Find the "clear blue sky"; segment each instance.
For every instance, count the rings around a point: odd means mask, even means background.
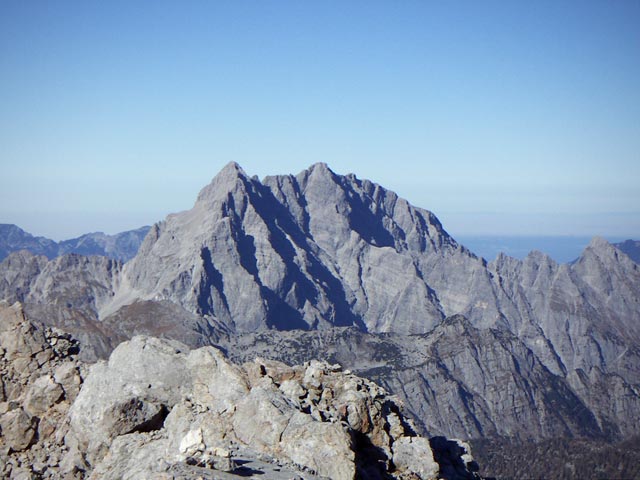
[[[31,232],[59,239],[98,229],[112,233],[157,221],[168,213],[190,208],[199,190],[228,162],[237,160],[249,174],[296,173],[321,160],[338,173],[352,172],[391,188],[415,204],[434,211],[452,234],[616,235],[640,237],[640,1],[354,1],[147,1],[0,1],[0,223],[16,223]]]

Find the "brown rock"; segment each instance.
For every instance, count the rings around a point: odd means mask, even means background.
[[[0,416],[0,429],[2,442],[12,450],[17,452],[25,450],[33,443],[37,429],[38,421],[37,417],[33,417],[27,413],[22,408],[18,408],[10,411]]]

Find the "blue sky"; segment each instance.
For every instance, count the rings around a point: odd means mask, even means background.
[[[417,205],[434,211],[452,234],[640,236],[640,1],[506,1],[502,2],[362,1],[289,2],[269,1],[109,1],[1,1],[0,8],[0,223],[15,223],[34,233],[60,239],[99,229],[111,233],[158,221],[168,213],[190,208],[198,192],[228,161],[238,161],[250,175],[296,173],[321,160],[338,173],[352,172],[386,186]]]

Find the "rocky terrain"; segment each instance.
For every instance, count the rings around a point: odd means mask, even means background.
[[[242,335],[221,340],[220,344],[235,362],[241,363],[256,355],[287,362],[303,362],[315,358],[344,365],[361,375],[375,381],[399,397],[421,431],[430,436],[459,432],[463,438],[504,437],[525,441],[555,437],[581,437],[604,438],[608,432],[602,430],[601,425],[612,423],[617,400],[600,400],[615,403],[606,410],[595,412],[572,389],[568,379],[556,375],[546,369],[525,345],[511,334],[493,329],[477,330],[462,315],[447,319],[429,334],[408,336],[393,334],[364,334],[353,328],[334,329],[315,332],[268,332]],[[622,426],[624,434],[633,434],[638,418],[629,414],[629,424]],[[621,397],[635,398],[624,391]],[[632,412],[640,406],[635,403]]]
[[[256,474],[265,479],[376,479],[476,478],[477,467],[466,443],[438,438],[431,441],[416,434],[411,422],[403,416],[397,402],[376,384],[341,369],[340,365],[314,361],[295,367],[258,358],[239,366],[228,361],[219,349],[208,347],[192,350],[180,342],[140,336],[120,344],[107,360],[89,366],[77,360],[80,345],[67,334],[29,322],[18,303],[0,305],[0,474],[3,478],[196,479],[238,478]]]
[[[0,297],[9,303],[20,302],[30,317],[70,333],[83,342],[82,361],[92,361],[107,357],[117,344],[137,334],[141,334],[178,339],[194,347],[212,344],[217,338],[216,331],[225,329],[214,318],[195,315],[172,303],[159,301],[139,302],[124,307],[107,318],[98,318],[96,311],[112,299],[120,280],[122,262],[104,257],[69,254],[49,260],[43,256],[37,256],[27,251],[20,251],[12,254],[0,264]]]
[[[100,255],[119,260],[124,262],[132,258],[137,252],[142,241],[149,230],[148,226],[112,235],[108,235],[101,232],[89,233],[76,238],[59,242],[43,237],[35,237],[13,224],[0,224],[0,261],[11,253],[22,250],[26,250],[36,255],[42,255],[50,259],[69,253],[75,253],[85,255]]]
[[[634,436],[621,441],[613,443],[581,438],[558,438],[537,442],[523,442],[515,443],[507,439],[479,440],[472,443],[472,449],[482,468],[479,472],[499,478],[516,479],[536,479],[551,478],[561,480],[584,479],[640,479],[640,437]]]
[[[640,432],[640,266],[621,250],[596,237],[575,262],[560,265],[538,251],[520,260],[501,255],[489,263],[453,240],[431,212],[416,207],[380,186],[352,175],[340,176],[319,163],[295,176],[249,177],[237,164],[229,164],[200,193],[192,210],[170,215],[150,229],[136,256],[126,264],[104,258],[67,255],[52,259],[16,251],[0,263],[0,298],[21,303],[30,318],[74,334],[84,346],[80,354],[85,362],[107,357],[120,342],[139,334],[172,339],[192,347],[219,346],[239,365],[258,356],[291,364],[322,360],[340,364],[380,384],[403,400],[420,434],[465,438],[492,438],[509,442],[536,442],[556,438],[586,438],[601,442],[621,441]]]

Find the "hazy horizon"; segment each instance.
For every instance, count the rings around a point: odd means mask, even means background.
[[[59,240],[98,230],[114,233],[159,221],[170,213],[191,208],[199,190],[229,161],[238,161],[249,175],[294,174],[321,160],[339,174],[355,173],[398,193],[415,205],[433,211],[455,238],[466,235],[567,236],[640,238],[640,28],[640,3],[632,1],[608,2],[390,2],[186,2],[21,2],[10,0],[0,3],[0,168],[0,222],[17,224],[29,232]]]
[[[557,213],[548,218],[546,213],[526,212],[512,213],[502,212],[438,212],[426,206],[417,204],[412,202],[415,206],[433,211],[441,222],[446,231],[457,239],[464,237],[529,238],[590,238],[601,236],[612,241],[640,238],[640,233],[634,235],[634,225],[640,216],[633,213],[609,213],[605,212],[595,215],[562,214]],[[74,238],[87,233],[98,232],[114,234],[148,225],[164,220],[167,215],[190,209],[196,200],[200,187],[194,191],[190,201],[186,199],[181,207],[165,211],[148,212],[117,210],[94,212],[31,212],[27,211],[15,212],[0,211],[0,223],[15,224],[26,231],[36,236],[42,236],[58,241]],[[528,228],[542,222],[553,229],[546,232],[530,231]],[[575,233],[564,233],[561,227],[567,223],[573,223]],[[502,222],[509,225],[509,231],[496,231],[493,226]],[[598,228],[589,229],[594,218],[600,218]],[[373,179],[356,175],[362,179],[368,179],[388,188],[384,183],[377,182]],[[402,198],[411,199],[395,190]],[[628,219],[628,223],[620,221],[620,217]],[[201,187],[209,183],[210,178]]]

